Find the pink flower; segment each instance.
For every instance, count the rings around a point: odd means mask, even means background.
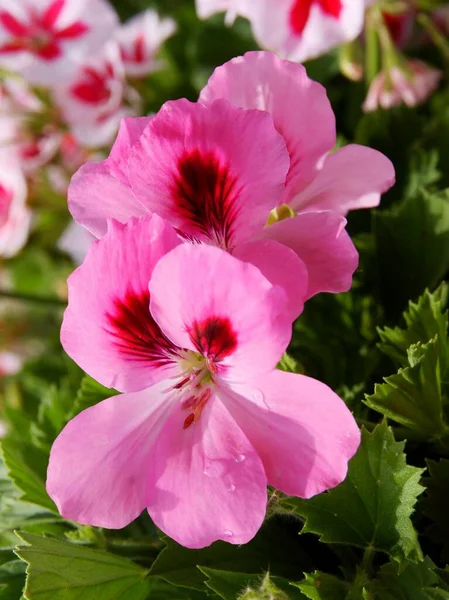
[[[327,386],[311,378],[273,370],[291,337],[291,321],[286,316],[284,291],[266,280],[257,268],[213,247],[182,244],[173,230],[155,215],[131,220],[124,226],[112,220],[108,233],[91,248],[84,263],[69,279],[69,303],[64,319],[61,340],[68,354],[94,378],[127,393],[107,399],[77,415],[65,428],[52,446],[46,488],[64,517],[82,523],[111,528],[122,528],[147,508],[155,524],[181,544],[191,548],[203,547],[219,539],[235,544],[245,543],[255,535],[265,516],[267,482],[288,494],[309,497],[339,484],[347,473],[347,463],[359,445],[359,431],[347,407]]]
[[[215,12],[228,10],[228,20],[237,14],[249,18],[256,41],[263,47],[274,51],[282,57],[295,61],[302,61],[316,57],[345,42],[355,39],[362,31],[364,19],[365,1],[360,0],[210,0],[197,0],[197,10],[200,17],[204,18]]]
[[[160,47],[166,39],[173,35],[176,30],[176,24],[173,20],[168,18],[160,19],[156,11],[149,9],[134,17],[125,24],[121,26],[117,33],[116,38],[120,47],[121,55],[125,69],[127,75],[131,77],[143,77],[152,72],[160,68],[160,63],[156,61],[155,57]]]
[[[125,91],[124,70],[117,42],[110,42],[103,49],[101,54],[81,65],[72,80],[66,84],[55,87],[54,92],[55,101],[59,106],[65,119],[70,125],[72,134],[80,144],[90,147],[96,147],[110,144],[117,131],[121,119],[126,113],[123,104]]]
[[[153,119],[124,120],[110,159],[99,165],[86,164],[74,177],[69,190],[69,205],[75,219],[99,237],[106,231],[106,219],[112,217],[124,222],[147,211],[157,213],[181,231],[185,238],[216,244],[241,257],[249,250],[260,269],[266,260],[255,244],[262,242],[281,244],[285,255],[288,248],[305,263],[310,278],[306,298],[321,291],[338,292],[349,289],[357,261],[357,254],[345,230],[346,221],[343,215],[350,209],[378,205],[381,195],[394,182],[394,170],[389,160],[376,151],[360,146],[349,146],[328,155],[336,140],[334,115],[323,87],[308,78],[302,66],[280,60],[270,53],[255,52],[236,59],[216,70],[200,99],[207,107],[182,101],[168,102]],[[265,227],[272,208],[286,216],[297,215]],[[272,254],[273,272],[278,273],[283,259]]]
[[[24,245],[28,236],[31,218],[31,214],[25,203],[27,192],[25,179],[19,165],[18,157],[12,152],[3,148],[0,152],[0,257],[8,258],[16,254]]]
[[[442,76],[442,72],[417,59],[409,59],[403,69],[400,65],[392,67],[389,71],[380,71],[371,84],[362,109],[366,112],[374,111],[380,108],[387,109],[397,105],[404,104],[411,107],[423,102],[435,91]]]
[[[70,77],[75,65],[84,57],[99,50],[111,36],[118,23],[118,16],[106,0],[30,0],[0,0],[0,63],[11,70],[21,72],[30,82],[50,85]]]

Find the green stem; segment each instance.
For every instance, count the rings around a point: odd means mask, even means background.
[[[0,298],[15,300],[26,302],[37,303],[51,305],[57,305],[63,307],[67,306],[67,302],[59,298],[55,297],[49,297],[41,296],[30,294],[26,294],[15,292],[8,291],[4,290],[0,290]]]
[[[370,23],[368,22],[365,33],[366,37],[365,64],[365,79],[368,88],[369,86],[377,74],[379,69],[379,50],[378,35],[374,23]]]
[[[363,558],[362,563],[362,568],[369,577],[371,577],[372,571],[372,563],[374,558],[375,552],[374,548],[371,545],[366,548]]]
[[[429,16],[425,14],[420,14],[417,18],[418,23],[424,28],[443,55],[445,59],[449,62],[449,44],[445,37],[438,29],[434,24]]]

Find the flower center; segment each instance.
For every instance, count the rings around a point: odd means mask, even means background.
[[[280,221],[290,218],[294,217],[298,214],[287,204],[282,204],[272,210],[269,215],[268,220],[266,225],[268,226]]]
[[[184,421],[183,428],[186,429],[198,420],[204,407],[211,395],[211,386],[213,379],[214,366],[208,358],[192,350],[183,350],[178,362],[181,369],[181,374],[176,377],[180,380],[171,388],[178,391],[183,410],[190,411]]]

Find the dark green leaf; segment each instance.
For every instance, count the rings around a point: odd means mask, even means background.
[[[449,196],[447,192],[438,194],[422,191],[414,197],[410,197],[390,210],[373,213],[382,298],[390,313],[394,314],[403,310],[408,300],[419,296],[427,287],[431,289],[437,285],[447,272],[449,264]]]
[[[384,379],[385,383],[381,384],[376,384],[374,394],[367,396],[365,401],[368,406],[412,430],[416,431],[423,440],[435,441],[448,436],[449,430],[443,416],[443,401],[441,385],[440,364],[441,349],[438,337],[434,339],[425,344],[415,344],[408,349],[407,355],[410,366],[399,370],[397,374]]]
[[[389,563],[385,565],[381,568],[377,579],[371,586],[374,598],[381,600],[449,600],[449,592],[443,589],[440,578],[434,569],[434,565],[430,559],[426,557],[423,562],[417,564],[411,563],[407,563],[400,568],[397,564]]]
[[[53,512],[57,512],[56,507],[48,495],[45,488],[46,472],[48,461],[48,455],[39,449],[24,442],[21,445],[18,441],[10,439],[4,439],[1,443],[2,452],[4,460],[9,476],[20,491],[22,492],[21,499],[31,503],[35,504]]]
[[[84,410],[108,398],[120,394],[116,390],[104,387],[99,383],[89,376],[85,375],[82,380],[80,387],[76,396],[75,401],[71,415],[72,417]]]
[[[25,585],[25,576],[26,564],[20,560],[14,560],[3,564],[0,568],[0,600],[19,600],[22,596],[23,589]]]
[[[219,541],[202,550],[188,550],[168,538],[163,538],[167,545],[155,562],[151,570],[151,574],[162,578],[175,585],[183,586],[201,590],[205,589],[205,575],[196,568],[197,566],[225,571],[233,571],[255,575],[260,575],[269,570],[272,574],[292,580],[299,579],[302,572],[310,567],[310,558],[302,548],[301,539],[297,534],[297,528],[289,522],[276,518],[271,518],[261,529],[254,539],[246,545],[236,546]]]
[[[147,580],[148,572],[141,567],[123,558],[104,552],[50,538],[46,538],[27,533],[21,533],[20,537],[26,545],[20,545],[17,549],[16,554],[29,565],[27,570],[28,574],[25,592],[25,597],[31,600],[88,600],[145,600],[149,594],[150,586]]]
[[[346,544],[382,551],[399,560],[406,558],[414,560],[420,559],[421,553],[414,527],[410,518],[418,496],[424,489],[419,483],[422,469],[407,465],[403,451],[404,443],[395,442],[392,432],[384,420],[372,433],[362,429],[362,443],[355,457],[350,461],[348,475],[345,481],[336,488],[307,500],[288,498],[286,502],[292,507],[295,512],[307,520],[302,531],[317,533],[323,542]]]
[[[381,342],[379,346],[383,352],[390,356],[397,364],[404,367],[408,366],[407,350],[412,345],[420,342],[425,343],[438,336],[440,347],[440,364],[444,372],[448,363],[448,345],[446,341],[448,326],[448,314],[445,308],[447,304],[449,289],[445,282],[433,294],[426,290],[416,303],[411,301],[404,315],[405,327],[385,328],[379,331]]]
[[[449,562],[449,459],[442,459],[438,462],[431,460],[427,461],[429,476],[423,479],[423,483],[426,488],[426,496],[422,499],[421,504],[425,515],[434,523],[428,528],[427,533],[435,542],[443,546],[442,559]]]
[[[302,600],[306,597],[286,580],[278,577],[271,577],[268,573],[263,576],[234,572],[224,571],[202,567],[198,567],[208,578],[205,584],[225,600],[234,600],[237,598],[240,600]]]
[[[316,571],[312,574],[305,574],[305,580],[297,585],[301,589],[305,596],[311,600],[346,600],[350,589],[350,584],[332,575],[327,574]]]

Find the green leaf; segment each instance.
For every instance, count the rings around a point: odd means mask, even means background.
[[[82,379],[80,387],[77,393],[71,417],[74,417],[82,411],[108,398],[120,394],[116,390],[105,387],[86,374]]]
[[[347,478],[336,488],[307,500],[289,498],[285,501],[298,514],[306,519],[303,532],[312,532],[318,534],[322,542],[345,544],[382,551],[399,560],[406,558],[417,560],[422,558],[416,532],[410,519],[417,497],[425,489],[418,483],[423,469],[407,465],[403,451],[404,443],[396,442],[391,430],[384,421],[376,427],[372,433],[362,429],[362,442],[357,454],[350,462]]]
[[[0,568],[0,600],[19,600],[22,596],[23,589],[25,585],[25,573],[26,567],[25,563],[20,560],[14,560],[3,564]]]
[[[286,352],[285,352],[277,366],[277,368],[283,371],[288,372],[299,374],[303,374],[304,371],[299,363],[291,356]]]
[[[426,287],[433,288],[439,283],[446,273],[449,262],[449,191],[437,194],[422,191],[414,197],[410,197],[390,210],[373,213],[381,291],[383,302],[391,315],[403,310],[409,298],[415,298],[422,294]]]
[[[264,576],[244,573],[224,571],[203,567],[199,567],[200,571],[205,574],[208,578],[206,582],[207,586],[225,600],[234,600],[237,598],[240,600],[304,600],[304,596],[299,590],[294,588],[287,580],[277,577],[271,577],[269,573]]]
[[[305,580],[296,585],[300,588],[307,598],[311,600],[346,600],[350,588],[350,584],[332,575],[327,574],[316,571],[312,574],[305,574]]]
[[[172,584],[200,590],[206,590],[205,583],[206,575],[195,567],[199,566],[224,571],[234,571],[254,575],[259,575],[269,570],[274,575],[293,580],[298,579],[298,574],[312,567],[310,558],[303,548],[301,539],[297,534],[297,530],[292,522],[278,518],[273,518],[264,524],[254,539],[244,546],[236,546],[219,541],[206,548],[199,550],[189,550],[179,545],[169,538],[164,538],[167,546],[160,554],[151,568],[151,575],[160,577]]]
[[[442,560],[449,561],[449,465],[449,459],[442,459],[438,462],[431,460],[427,460],[429,477],[423,478],[423,483],[426,488],[426,496],[422,499],[421,504],[424,514],[434,523],[427,529],[426,534],[434,541],[443,546],[442,556]]]
[[[443,583],[435,570],[435,564],[427,557],[420,563],[416,564],[408,562],[399,569],[398,564],[388,563],[382,566],[379,572],[377,580],[371,585],[371,590],[376,600],[449,600],[449,592],[443,589]]]
[[[45,485],[46,473],[48,462],[48,455],[36,447],[26,443],[19,443],[17,440],[7,439],[2,439],[1,446],[3,457],[9,476],[12,480],[18,489],[22,492],[21,499],[28,502],[38,505],[52,512],[58,512],[55,505],[46,492]]]
[[[26,545],[20,545],[16,551],[17,555],[29,565],[27,571],[28,575],[25,591],[25,597],[31,600],[87,600],[145,600],[149,593],[148,571],[126,559],[104,552],[87,548],[55,539],[42,537],[27,533],[21,533],[20,537]]]
[[[397,374],[384,378],[385,383],[375,385],[374,394],[366,396],[365,402],[368,406],[412,430],[416,431],[422,439],[436,441],[448,435],[449,431],[443,416],[443,399],[441,386],[440,361],[441,350],[439,341],[437,336],[425,344],[416,344],[407,349],[407,355],[410,366],[399,370]]]
[[[444,373],[448,364],[448,346],[447,342],[448,320],[448,312],[444,310],[448,302],[449,286],[445,283],[432,293],[426,290],[416,303],[411,301],[403,316],[406,327],[385,328],[378,331],[381,341],[379,345],[380,349],[389,356],[399,365],[406,367],[408,363],[407,351],[410,346],[417,343],[425,343],[438,336],[440,348],[440,364]]]

